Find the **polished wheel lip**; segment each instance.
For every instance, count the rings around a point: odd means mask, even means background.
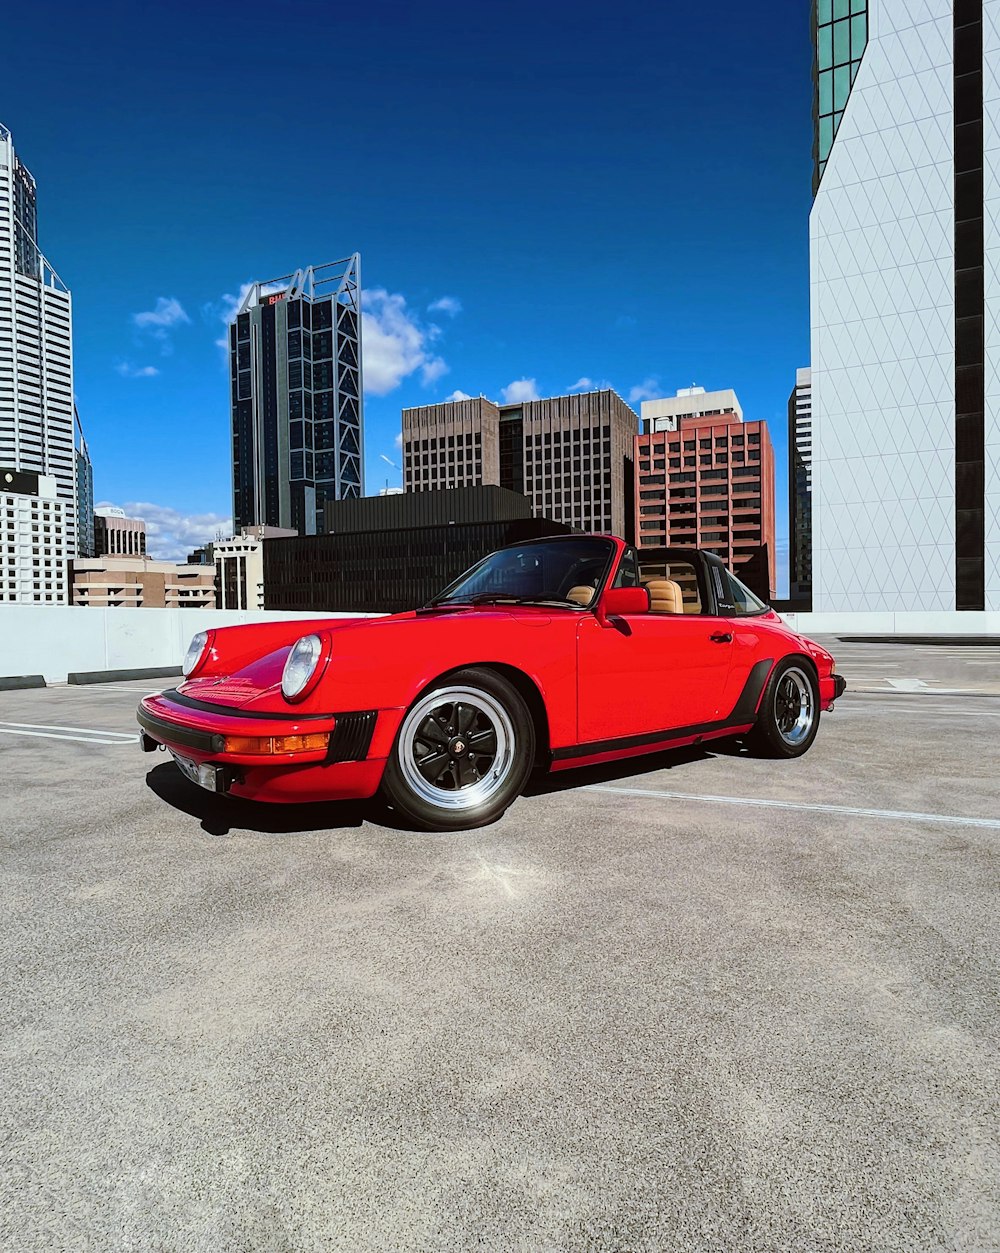
[[[397,757],[404,780],[415,795],[435,807],[453,812],[476,810],[493,799],[509,778],[515,759],[515,733],[511,716],[501,702],[490,693],[478,688],[463,686],[450,686],[434,689],[416,702],[404,719],[397,742]],[[452,789],[438,787],[428,780],[419,768],[416,751],[421,729],[429,718],[442,709],[457,704],[473,709],[478,719],[489,723],[496,740],[496,748],[488,775],[475,784]],[[453,737],[450,741],[453,747],[456,739],[463,743],[460,756],[467,752],[468,746],[460,737]]]
[[[784,742],[793,748],[801,745],[811,732],[815,719],[815,698],[812,684],[803,670],[793,666],[783,672],[777,682],[774,699],[774,716],[776,729]]]

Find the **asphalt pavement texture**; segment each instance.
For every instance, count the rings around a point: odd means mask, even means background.
[[[987,1250],[1000,1248],[1000,698],[921,691],[848,695],[823,720],[815,747],[798,762],[755,761],[733,746],[685,750],[541,780],[493,827],[457,835],[413,834],[370,805],[266,808],[212,797],[187,782],[164,754],[142,756],[134,741],[134,702],[151,683],[0,693],[0,1248],[7,1250]],[[907,661],[900,676],[936,678]]]

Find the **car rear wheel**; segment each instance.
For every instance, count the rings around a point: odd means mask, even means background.
[[[385,770],[382,791],[387,802],[419,827],[432,830],[461,830],[485,825],[500,817],[522,790],[533,767],[535,745],[534,726],[526,705],[516,689],[501,675],[486,669],[469,669],[456,673],[421,694],[405,715]]]
[[[765,689],[755,727],[747,738],[747,744],[757,755],[775,758],[793,758],[804,754],[812,744],[818,731],[820,712],[818,683],[811,667],[795,658],[789,658],[776,665]]]

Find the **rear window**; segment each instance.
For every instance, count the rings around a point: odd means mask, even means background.
[[[696,569],[691,562],[681,560],[661,561],[643,559],[641,554],[639,559],[640,573],[640,582],[644,585],[651,580],[669,580],[677,583],[681,590],[684,613],[701,614],[703,610]]]
[[[731,599],[737,616],[746,616],[767,612],[768,606],[754,595],[732,572],[728,572],[728,579],[730,587]]]

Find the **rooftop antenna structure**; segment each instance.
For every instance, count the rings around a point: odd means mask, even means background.
[[[288,299],[304,296],[311,300],[333,297],[337,303],[347,304],[360,312],[360,253],[355,253],[348,257],[333,262],[298,269],[294,273],[251,284],[237,313],[242,314],[276,296]]]

